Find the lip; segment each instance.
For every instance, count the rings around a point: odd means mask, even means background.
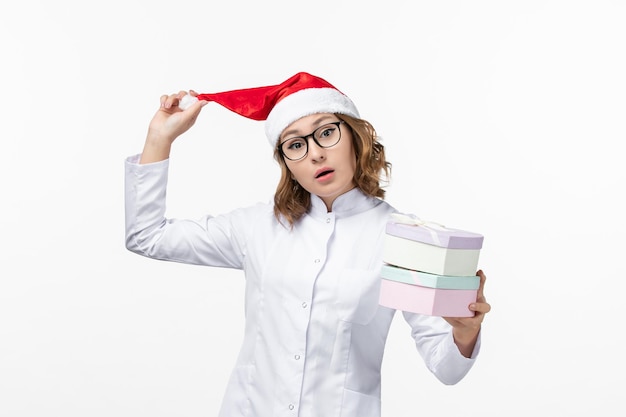
[[[329,173],[333,173],[335,171],[331,168],[328,167],[324,167],[317,170],[314,175],[314,178],[317,179],[325,172]]]

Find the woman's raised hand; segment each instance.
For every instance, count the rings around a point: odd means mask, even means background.
[[[192,90],[188,92],[184,91],[174,94],[161,96],[160,101],[160,107],[153,117],[149,125],[148,132],[140,161],[141,164],[160,161],[168,158],[172,144],[176,138],[185,132],[193,126],[203,106],[207,104],[207,101],[198,101],[193,104],[184,110],[179,107],[180,102],[185,95],[189,94],[195,97],[198,94]]]

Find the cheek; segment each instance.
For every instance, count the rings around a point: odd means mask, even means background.
[[[357,170],[356,169],[357,164],[356,160],[356,156],[354,152],[353,147],[349,147],[349,149],[347,149],[345,154],[344,157],[346,161],[350,161],[348,163],[352,170],[353,171]]]
[[[292,180],[293,179],[297,181],[299,181],[299,173],[297,167],[298,166],[294,166],[288,162],[286,162],[286,165],[288,173],[288,174]]]

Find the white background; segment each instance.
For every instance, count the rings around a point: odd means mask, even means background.
[[[624,328],[625,171],[621,147],[625,138],[626,82],[626,5],[620,1],[249,1],[4,1],[0,7],[0,104],[2,156],[0,164],[0,416],[215,416],[243,331],[243,276],[238,272],[153,261],[127,252],[123,235],[123,159],[141,150],[147,126],[162,94],[190,88],[207,92],[275,84],[302,70],[322,76],[349,95],[382,137],[394,169],[387,200],[400,209],[448,225],[485,234],[480,264],[488,276],[486,295],[494,310],[485,318],[482,355],[469,375],[456,386],[442,386],[424,367],[410,339],[408,326],[398,316],[391,331],[383,369],[383,416],[398,417],[424,415],[500,416],[505,415],[564,416],[619,415],[625,385]],[[204,109],[195,127],[177,141],[172,156],[168,216],[193,218],[271,199],[278,173],[261,125],[211,104]]]

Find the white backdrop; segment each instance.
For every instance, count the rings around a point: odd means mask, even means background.
[[[501,416],[506,415],[567,416],[616,415],[626,383],[623,316],[625,208],[623,194],[626,175],[620,148],[625,137],[626,83],[626,5],[619,1],[340,1],[118,1],[98,2],[25,0],[0,5],[1,91],[0,109],[2,142],[0,228],[0,417],[45,416],[215,416],[243,331],[243,276],[237,271],[202,268],[150,260],[125,251],[123,235],[123,159],[141,150],[146,129],[161,94],[189,88],[209,92],[279,83],[301,69],[322,76],[349,95],[382,137],[394,169],[387,200],[400,209],[447,225],[485,234],[480,264],[487,274],[486,296],[494,308],[485,321],[482,355],[469,375],[456,386],[443,386],[423,367],[400,315],[391,330],[383,371],[383,416],[402,417],[421,415]],[[244,119],[214,104],[205,107],[195,127],[177,141],[172,154],[168,216],[193,218],[271,199],[278,173],[260,123]],[[238,154],[242,142],[250,152]]]

